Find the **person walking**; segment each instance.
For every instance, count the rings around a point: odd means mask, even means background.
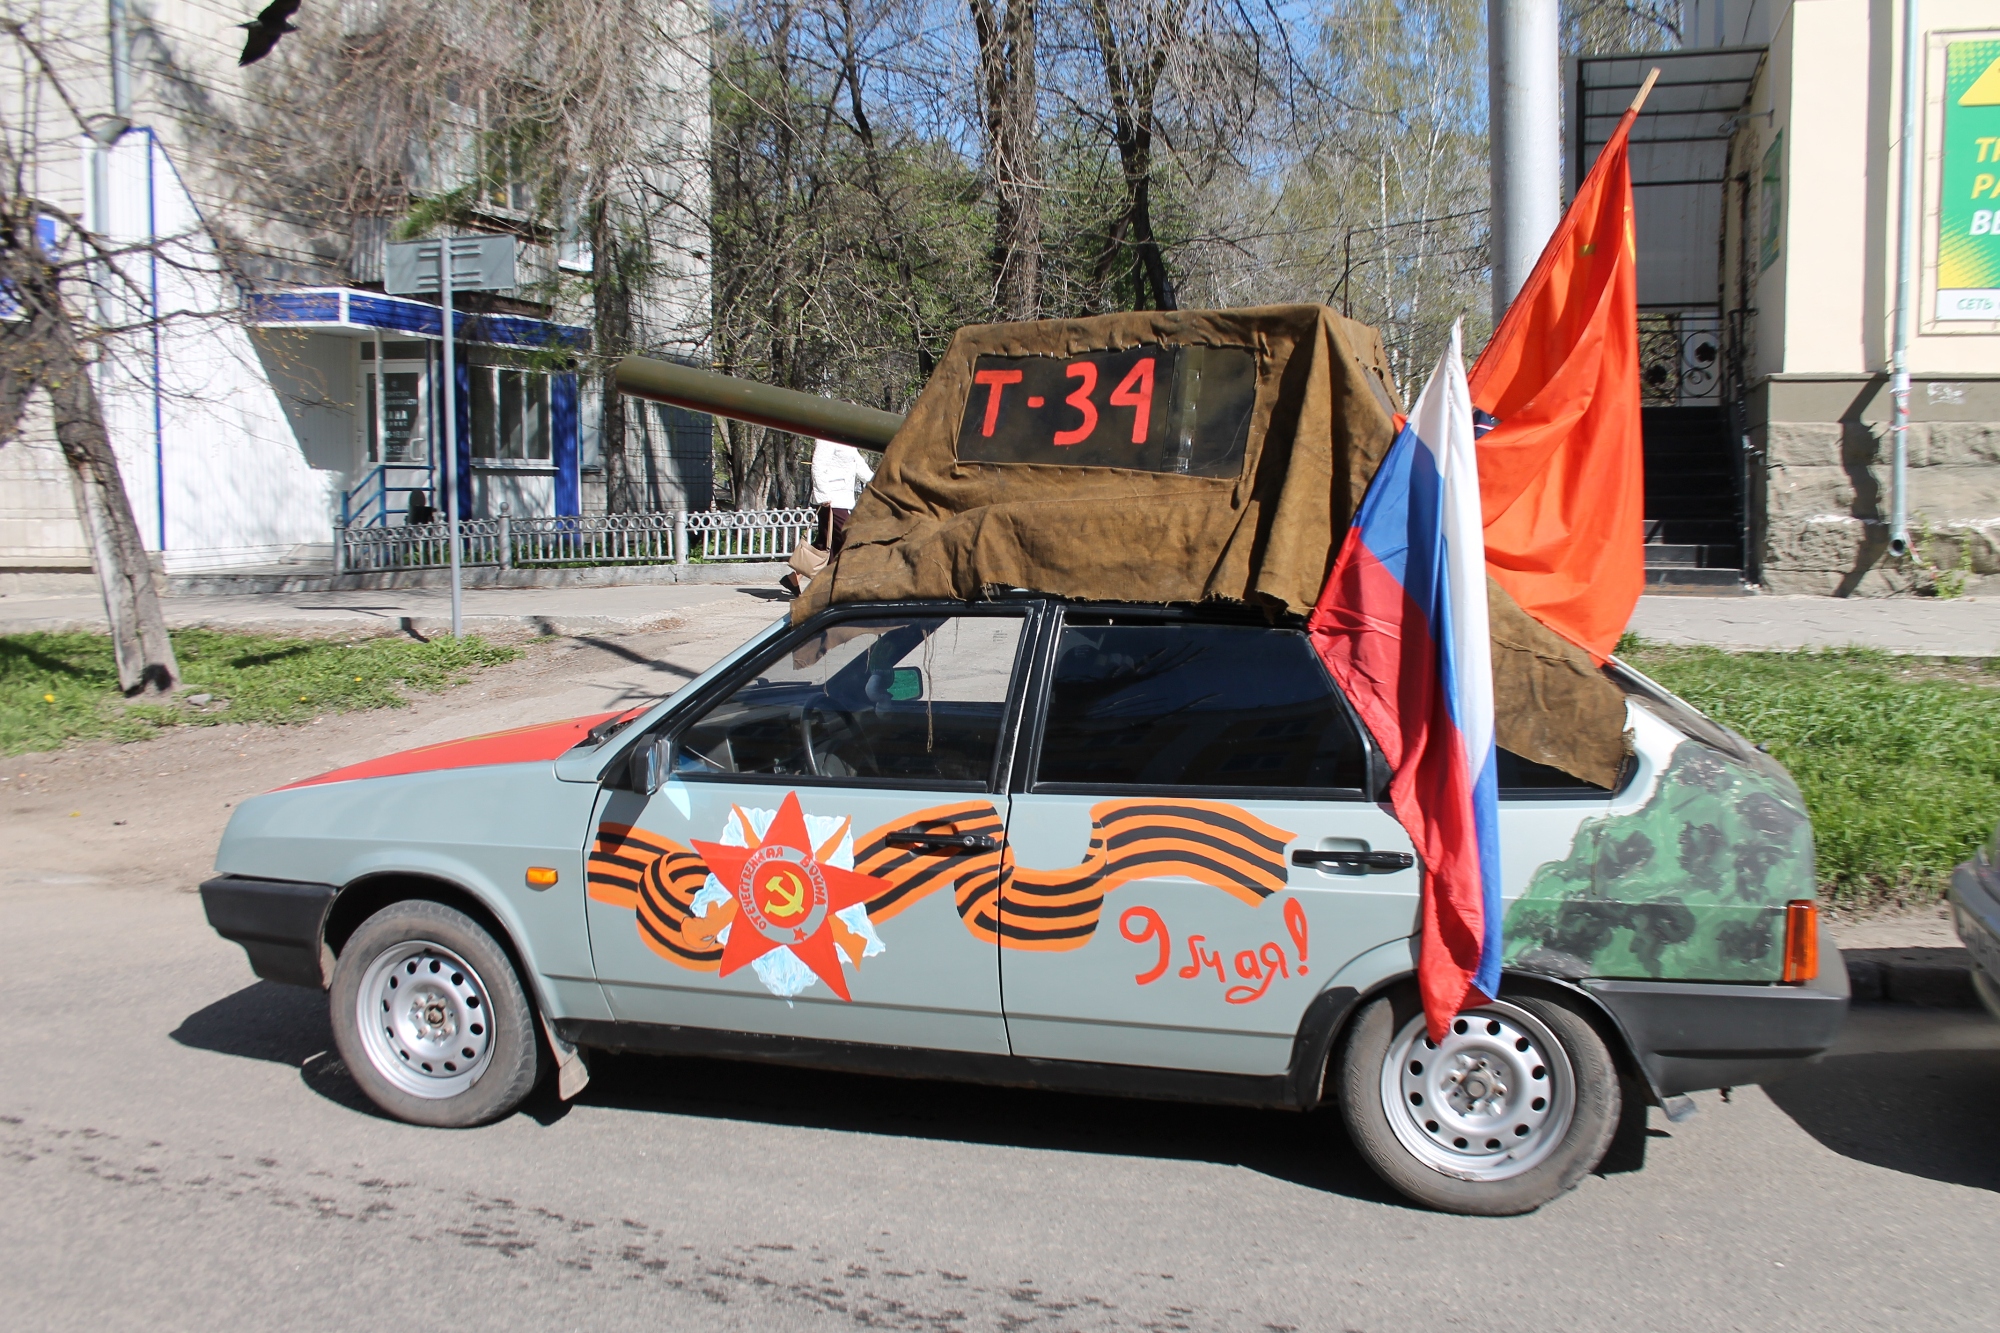
[[[825,552],[829,561],[844,545],[845,529],[858,495],[872,480],[874,474],[859,450],[852,446],[824,439],[815,439],[811,466],[812,500],[819,511],[814,545]],[[796,596],[802,590],[802,582],[797,572],[788,572],[781,580],[781,585]]]

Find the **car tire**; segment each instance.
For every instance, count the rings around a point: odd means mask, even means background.
[[[405,900],[381,909],[361,924],[336,958],[330,989],[331,1019],[336,1047],[351,1076],[369,1099],[392,1117],[418,1125],[461,1129],[490,1122],[511,1113],[534,1090],[547,1064],[531,1005],[509,956],[486,929],[463,912],[426,900]]]
[[[1602,1037],[1580,1013],[1552,1000],[1522,996],[1468,1010],[1455,1021],[1442,1046],[1429,1042],[1418,997],[1408,991],[1375,1000],[1356,1016],[1345,1037],[1338,1072],[1338,1099],[1351,1140],[1380,1178],[1407,1197],[1431,1208],[1461,1214],[1501,1216],[1530,1212],[1577,1185],[1605,1157],[1619,1122],[1621,1102],[1619,1073]]]

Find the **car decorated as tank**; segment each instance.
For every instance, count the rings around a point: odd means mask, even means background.
[[[1397,429],[1394,391],[1374,332],[1321,307],[1150,313],[960,330],[907,419],[654,362],[620,368],[626,390],[887,451],[836,552],[786,617],[654,707],[435,746],[339,770],[241,804],[203,892],[210,920],[266,978],[328,988],[338,1049],[357,1083],[393,1116],[459,1127],[507,1115],[554,1065],[560,1096],[578,1090],[592,1050],[680,1053],[1340,1113],[1366,1160],[1410,1198],[1459,1212],[1520,1213],[1576,1184],[1621,1133],[1642,1143],[1647,1104],[1684,1115],[1689,1091],[1769,1079],[1824,1052],[1847,1012],[1846,970],[1819,938],[1811,827],[1798,790],[1775,761],[1615,661],[1599,663],[1489,583],[1505,965],[1500,992],[1429,1036],[1413,982],[1423,870],[1387,802],[1388,766],[1306,630],[1331,560]]]
[[[1632,754],[1612,791],[1503,752],[1500,769],[1508,968],[1502,994],[1429,1042],[1411,983],[1419,875],[1405,833],[1382,805],[1382,760],[1297,627],[1238,614],[1021,596],[984,603],[854,604],[771,626],[683,689],[643,712],[530,727],[340,769],[241,804],[203,891],[210,919],[268,979],[329,988],[338,1050],[360,1087],[388,1113],[421,1124],[463,1127],[508,1114],[557,1062],[573,1092],[590,1049],[717,1055],[924,1076],[1310,1110],[1337,1105],[1361,1151],[1395,1187],[1433,1206],[1488,1213],[1535,1207],[1598,1165],[1622,1119],[1651,1101],[1677,1110],[1686,1091],[1769,1079],[1825,1050],[1846,1012],[1845,972],[1816,935],[1811,830],[1796,788],[1774,761],[1620,665],[1608,670],[1627,695]]]

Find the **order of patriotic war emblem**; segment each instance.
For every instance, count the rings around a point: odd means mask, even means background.
[[[732,831],[745,835],[742,844],[692,842],[710,876],[690,907],[698,912],[709,907],[718,890],[734,903],[737,919],[714,933],[722,947],[718,974],[724,977],[752,964],[766,988],[789,999],[816,978],[843,1000],[851,998],[841,959],[844,945],[850,962],[882,948],[866,915],[866,900],[889,887],[880,880],[828,862],[838,859],[852,864],[851,821],[845,818],[815,821],[833,826],[816,839],[796,793],[789,793],[766,824],[761,812],[731,811]],[[787,957],[771,959],[781,949]]]
[[[766,845],[750,857],[734,890],[744,916],[768,939],[781,945],[803,942],[823,924],[827,913],[828,894],[825,880],[816,863],[800,850],[780,845]]]

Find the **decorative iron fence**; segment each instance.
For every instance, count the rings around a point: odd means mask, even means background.
[[[783,560],[814,531],[818,512],[811,507],[769,511],[698,511],[685,515],[689,541],[699,540],[701,559],[730,561]]]
[[[815,529],[816,510],[801,508],[771,511],[685,511],[577,516],[470,519],[460,522],[460,562],[464,566],[535,567],[666,563],[670,562],[782,560]],[[335,548],[340,573],[440,568],[449,565],[448,524],[337,528]]]

